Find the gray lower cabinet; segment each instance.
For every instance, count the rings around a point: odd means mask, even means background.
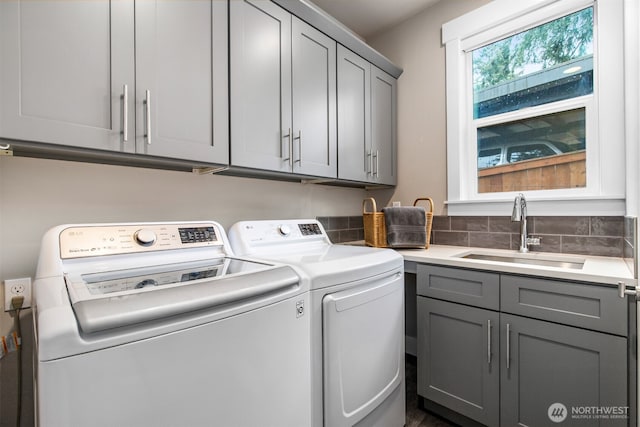
[[[629,398],[627,301],[619,298],[615,288],[593,284],[563,281],[429,265],[417,265],[418,369],[418,394],[425,399],[464,416],[476,423],[488,426],[554,426],[561,420],[563,426],[627,426]],[[594,415],[593,408],[602,408],[616,414]]]
[[[323,177],[337,178],[336,79],[336,42],[270,1],[264,0],[231,0],[230,5],[231,29],[230,33],[231,143],[231,163],[237,166]]]
[[[430,400],[486,425],[495,426],[499,425],[500,413],[499,389],[500,385],[499,343],[499,313],[492,311],[419,296],[417,300],[418,326],[418,394]]]
[[[213,0],[195,0],[187,2],[177,0],[115,1],[96,1],[82,2],[67,0],[46,2],[18,1],[0,2],[0,138],[147,155],[214,163],[228,163],[227,48],[227,3]]]
[[[349,50],[338,45],[338,139],[339,161],[338,177],[347,180],[394,185],[397,179],[396,150],[396,124],[397,80]]]
[[[504,337],[501,346],[501,426],[555,426],[564,415],[559,412],[553,421],[548,410],[553,404],[560,403],[566,408],[566,417],[561,426],[628,426],[626,417],[596,419],[583,416],[591,408],[619,408],[627,406],[627,338],[570,327],[508,314],[501,314],[501,333]]]

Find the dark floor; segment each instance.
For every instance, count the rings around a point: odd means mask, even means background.
[[[406,402],[406,427],[455,427],[456,425],[424,410],[418,407],[417,386],[417,373],[416,358],[407,354],[406,361],[406,389],[407,393]]]

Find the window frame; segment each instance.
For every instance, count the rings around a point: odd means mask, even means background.
[[[442,32],[446,58],[447,130],[447,206],[449,215],[506,215],[517,192],[478,193],[477,164],[477,127],[584,107],[586,117],[587,186],[583,188],[546,190],[524,192],[529,204],[529,213],[536,215],[575,215],[577,211],[585,215],[625,215],[625,173],[623,53],[623,0],[495,0],[490,3],[443,25]],[[473,119],[473,89],[471,52],[480,47],[587,7],[594,7],[594,88],[592,94],[478,119]]]

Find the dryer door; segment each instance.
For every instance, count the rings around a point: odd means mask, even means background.
[[[397,391],[404,378],[404,283],[402,273],[398,272],[380,278],[364,281],[362,285],[326,295],[323,300],[324,388],[324,425],[333,427],[352,426],[380,407],[389,407],[389,400],[401,395],[401,402],[390,406],[396,411],[401,408],[395,418],[400,418],[398,426],[404,425],[404,389]],[[382,417],[388,419],[388,413]]]

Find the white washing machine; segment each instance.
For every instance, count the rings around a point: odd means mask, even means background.
[[[217,222],[65,225],[53,228],[44,235],[34,288],[35,306],[33,311],[36,331],[35,377],[37,422],[40,426],[150,426],[299,427],[311,424],[310,371],[308,288],[292,268],[278,263],[252,262],[234,257],[223,229]]]
[[[355,426],[401,427],[405,424],[404,321],[404,289],[403,258],[393,250],[331,244],[321,224],[315,220],[286,220],[282,221],[247,221],[234,224],[229,230],[229,238],[235,253],[271,262],[279,262],[293,266],[311,291],[310,303],[312,364],[312,425],[330,427]]]

